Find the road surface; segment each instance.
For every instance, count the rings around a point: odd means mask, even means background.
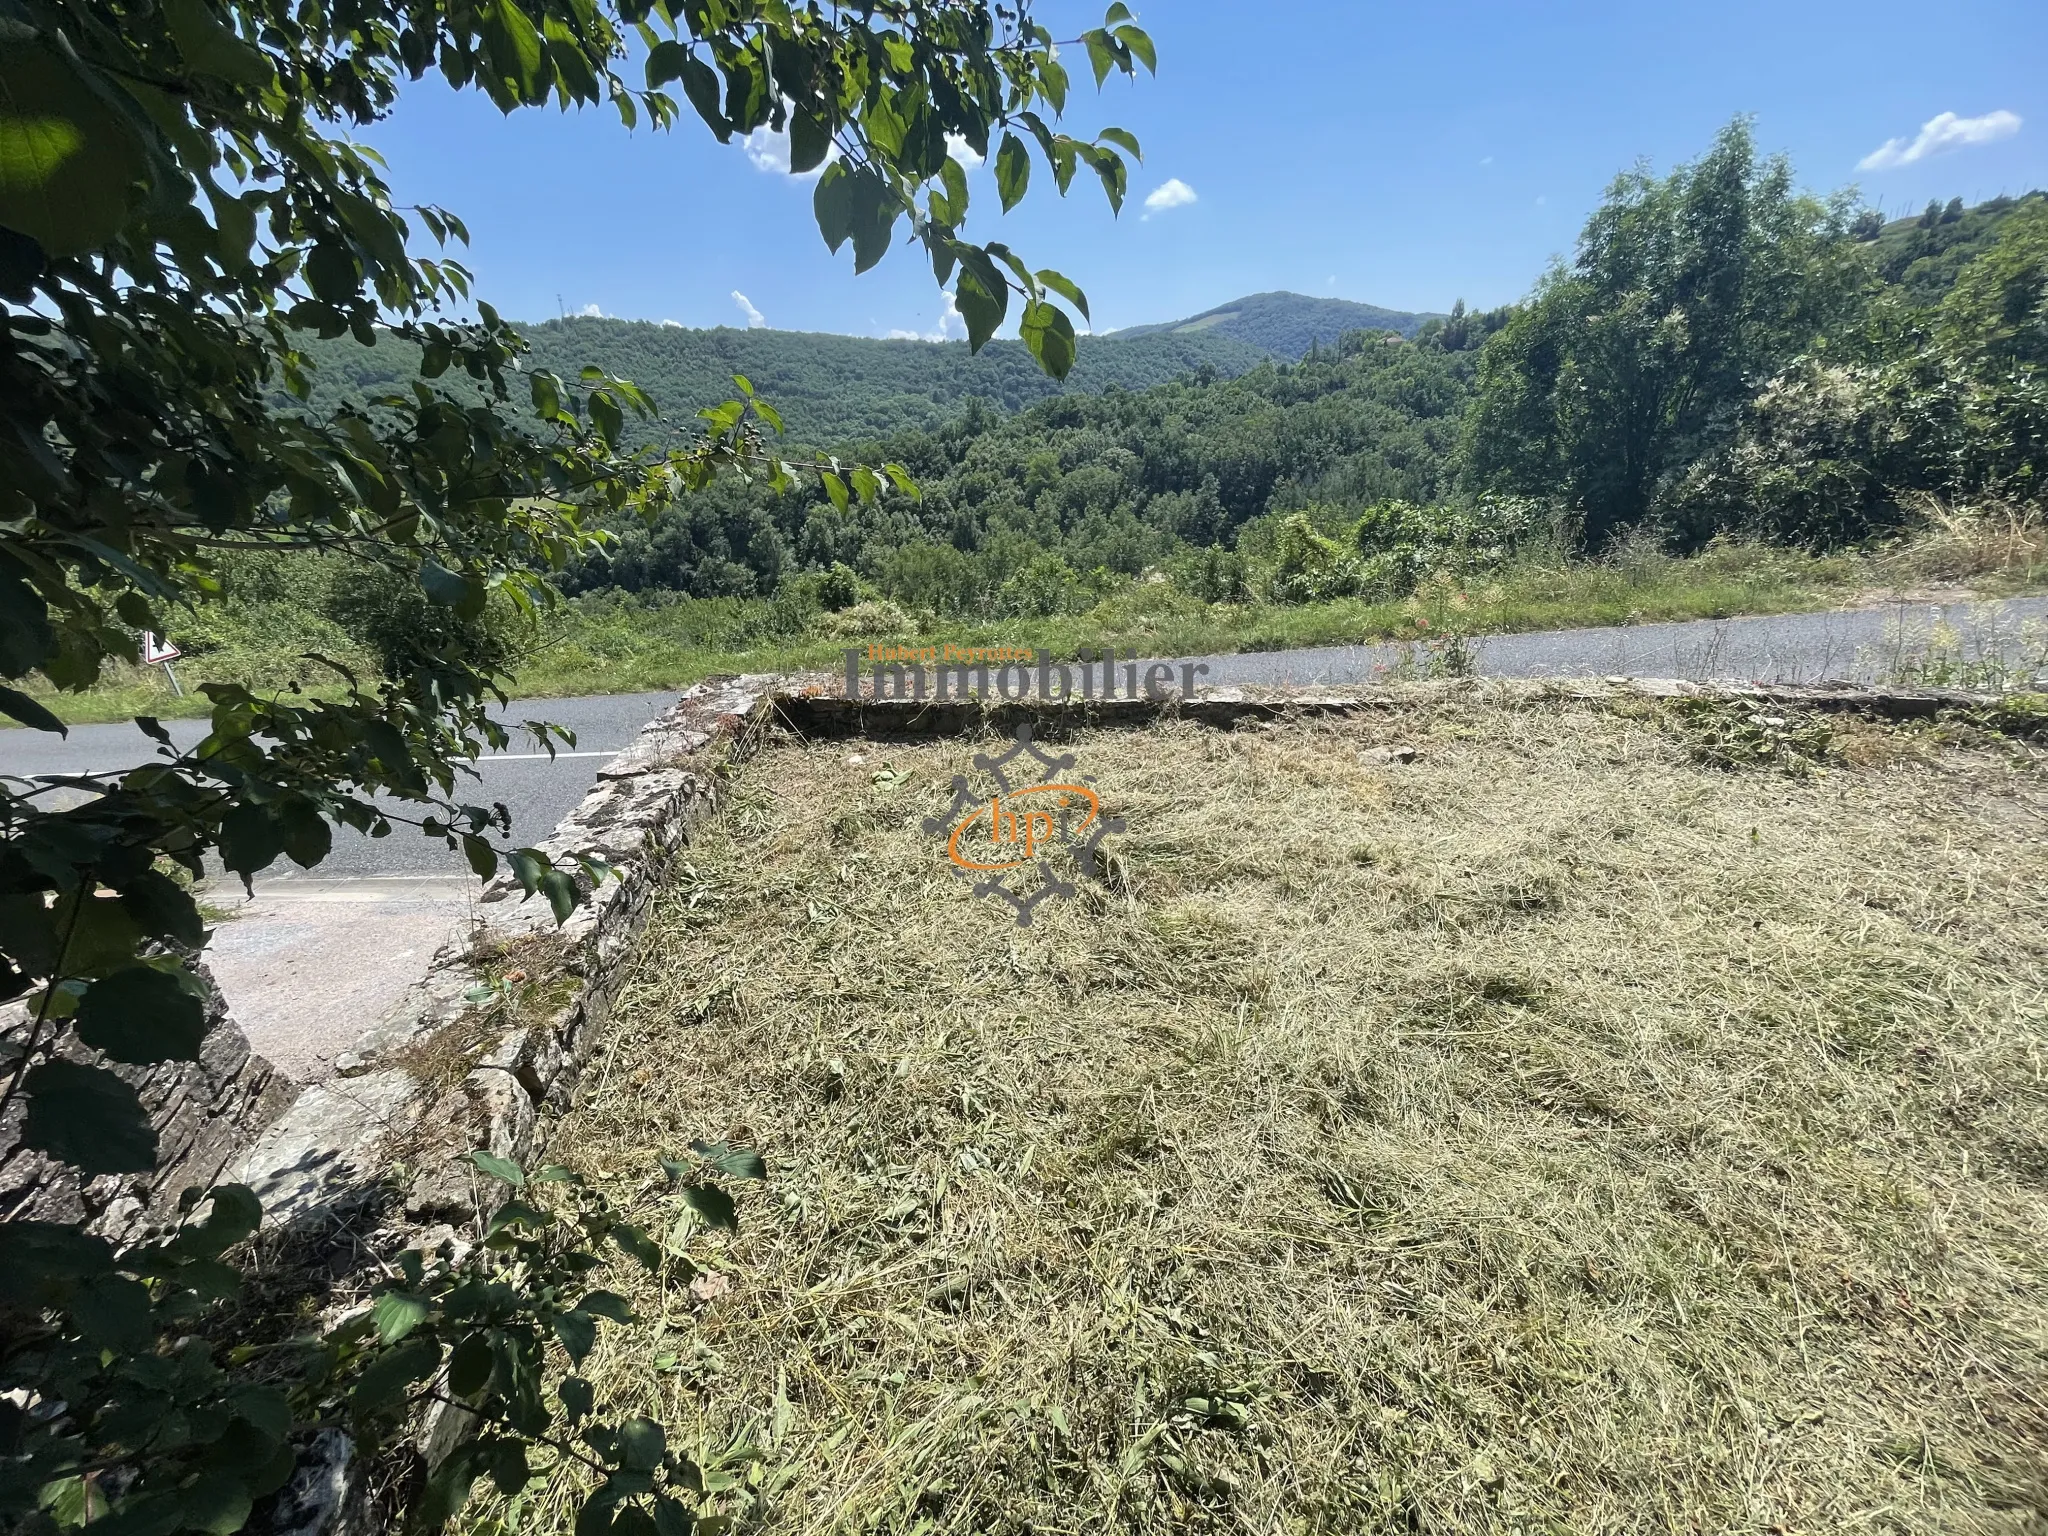
[[[2021,630],[2027,624],[2048,627],[2048,597],[2031,597],[1986,604],[1895,604],[1852,610],[1478,637],[1469,642],[1479,675],[1506,677],[1617,676],[1805,684],[1826,680],[1877,682],[1895,674],[1900,660],[1940,622],[1955,630],[1964,658],[1999,654],[2015,660],[2024,646],[2038,656],[2043,644]],[[1383,644],[1195,657],[1212,668],[1204,681],[1213,685],[1347,685],[1382,680],[1402,663],[1407,647]]]
[[[439,947],[464,931],[480,887],[461,856],[406,826],[396,826],[390,836],[376,840],[338,827],[331,856],[310,872],[282,860],[256,878],[253,897],[233,877],[215,877],[203,895],[223,917],[214,926],[206,960],[254,1048],[299,1082],[324,1077],[335,1057],[399,1001]],[[507,804],[516,840],[537,843],[583,798],[602,765],[677,696],[672,692],[515,702],[502,715],[509,724],[543,718],[574,730],[577,742],[551,760],[518,734],[506,750],[479,759],[476,779],[457,798]],[[0,773],[22,777],[123,768],[152,760],[156,746],[131,724],[73,726],[67,738],[25,729],[0,732]],[[204,720],[164,722],[178,748],[193,746],[207,734]]]

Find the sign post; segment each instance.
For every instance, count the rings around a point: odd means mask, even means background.
[[[162,665],[176,697],[183,698],[183,692],[171,664],[173,660],[181,656],[182,652],[168,641],[160,641],[153,633],[144,632],[142,638],[142,660],[145,665]]]

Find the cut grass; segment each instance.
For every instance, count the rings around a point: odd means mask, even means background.
[[[775,744],[740,771],[730,812],[704,833],[633,962],[608,1055],[550,1146],[664,1226],[674,1218],[653,1160],[699,1134],[762,1145],[770,1181],[741,1195],[741,1235],[678,1239],[721,1283],[640,1287],[638,1325],[606,1331],[585,1374],[735,1474],[711,1503],[761,1531],[2038,1531],[2048,1516],[2047,787],[2033,749],[1860,724],[1806,773],[1712,769],[1697,721],[1460,685],[1388,717],[1222,732],[1176,724],[1074,741],[1110,812],[1126,818],[1108,884],[1044,906],[1026,930],[955,882],[920,826],[976,745]],[[519,1530],[566,1530],[579,1486],[572,1470],[521,1497]],[[1412,765],[1378,766],[1363,751],[1395,741],[1422,749]]]

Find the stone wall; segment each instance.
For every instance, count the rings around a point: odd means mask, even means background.
[[[484,888],[474,930],[440,951],[402,1002],[339,1057],[333,1078],[311,1085],[240,1161],[233,1175],[257,1191],[271,1228],[314,1227],[372,1202],[383,1220],[417,1228],[475,1220],[487,1195],[466,1155],[473,1149],[524,1160],[544,1142],[547,1117],[567,1105],[610,1011],[621,958],[640,931],[670,863],[694,824],[717,803],[724,765],[765,710],[769,679],[741,679],[695,686],[602,769],[591,792],[539,847],[560,863],[579,853],[600,855],[617,873],[595,889],[579,875],[587,900],[559,929],[544,899],[522,899],[518,885],[503,872]],[[386,1178],[394,1163],[408,1170],[401,1186]]]
[[[194,968],[206,988],[206,1030],[198,1061],[142,1066],[114,1065],[111,1070],[135,1087],[158,1133],[159,1157],[154,1172],[86,1177],[18,1144],[26,1103],[17,1096],[0,1125],[0,1219],[29,1219],[81,1224],[119,1244],[136,1240],[152,1225],[175,1216],[177,1197],[188,1185],[212,1185],[291,1104],[296,1087],[251,1050],[246,1037],[227,1015],[225,1004],[202,963]],[[0,1026],[11,1060],[25,1043],[30,1020],[17,1006]],[[81,1063],[97,1063],[96,1054],[68,1037],[58,1054]]]

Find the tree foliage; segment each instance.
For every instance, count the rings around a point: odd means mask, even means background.
[[[1024,193],[1034,155],[1061,192],[1084,167],[1120,206],[1137,140],[1117,128],[1084,140],[1058,129],[1070,84],[1053,37],[1020,6],[894,0],[853,10],[781,0],[438,0],[324,5],[301,0],[5,0],[0,14],[0,579],[0,710],[38,730],[63,727],[17,684],[32,674],[78,689],[179,613],[217,600],[223,557],[317,557],[346,564],[405,615],[374,679],[308,654],[301,675],[337,685],[324,697],[210,683],[211,733],[183,752],[154,721],[137,721],[155,754],[128,771],[85,774],[86,803],[52,811],[44,787],[0,785],[0,1001],[25,998],[29,1023],[2,1069],[0,1122],[22,1147],[91,1174],[148,1170],[156,1143],[133,1086],[112,1069],[198,1055],[183,960],[206,936],[187,883],[211,855],[246,880],[281,858],[318,864],[339,825],[378,837],[409,820],[489,874],[502,858],[563,917],[604,867],[561,868],[511,842],[508,814],[465,793],[475,756],[505,742],[503,654],[484,615],[493,603],[529,613],[556,600],[548,576],[601,547],[605,524],[653,516],[728,471],[787,488],[801,472],[771,448],[780,418],[741,376],[736,399],[702,406],[684,440],[636,450],[625,423],[658,414],[647,391],[599,368],[540,369],[449,251],[467,239],[456,213],[394,206],[378,160],[347,138],[431,69],[501,108],[599,106],[664,129],[693,114],[722,139],[766,127],[789,133],[796,169],[817,168],[820,232],[865,271],[905,228],[955,293],[977,348],[1013,310],[1031,355],[1054,376],[1072,367],[1080,287],[1003,246],[964,238],[969,196],[947,136],[1000,157],[1006,206]],[[200,1335],[227,1285],[220,1257],[249,1228],[245,1193],[215,1191],[206,1237],[127,1252],[22,1227],[9,1242],[57,1245],[20,1304],[48,1346],[7,1353],[0,1518],[81,1523],[116,1505],[107,1530],[232,1530],[279,1460],[287,1404],[214,1377]],[[394,337],[419,350],[418,374],[366,404],[310,411],[311,339]],[[1150,40],[1115,3],[1101,26],[1066,42],[1089,59],[1096,83],[1154,65]],[[842,511],[914,493],[903,469],[827,460],[803,470]],[[383,1324],[363,1376],[400,1389],[425,1378],[423,1336],[400,1339]],[[600,1457],[646,1480],[667,1464],[649,1431],[619,1429]],[[216,1444],[165,1425],[255,1426]],[[549,748],[567,733],[529,723]]]
[[[1562,494],[1583,509],[1587,536],[1595,543],[1647,517],[1662,485],[1726,433],[1753,384],[1842,326],[1865,298],[1867,265],[1854,257],[1847,200],[1824,203],[1798,193],[1783,159],[1759,159],[1746,123],[1739,120],[1723,130],[1707,156],[1659,181],[1640,168],[1618,178],[1582,233],[1574,262],[1547,275],[1528,304],[1486,348],[1468,439],[1474,484],[1528,494]]]

